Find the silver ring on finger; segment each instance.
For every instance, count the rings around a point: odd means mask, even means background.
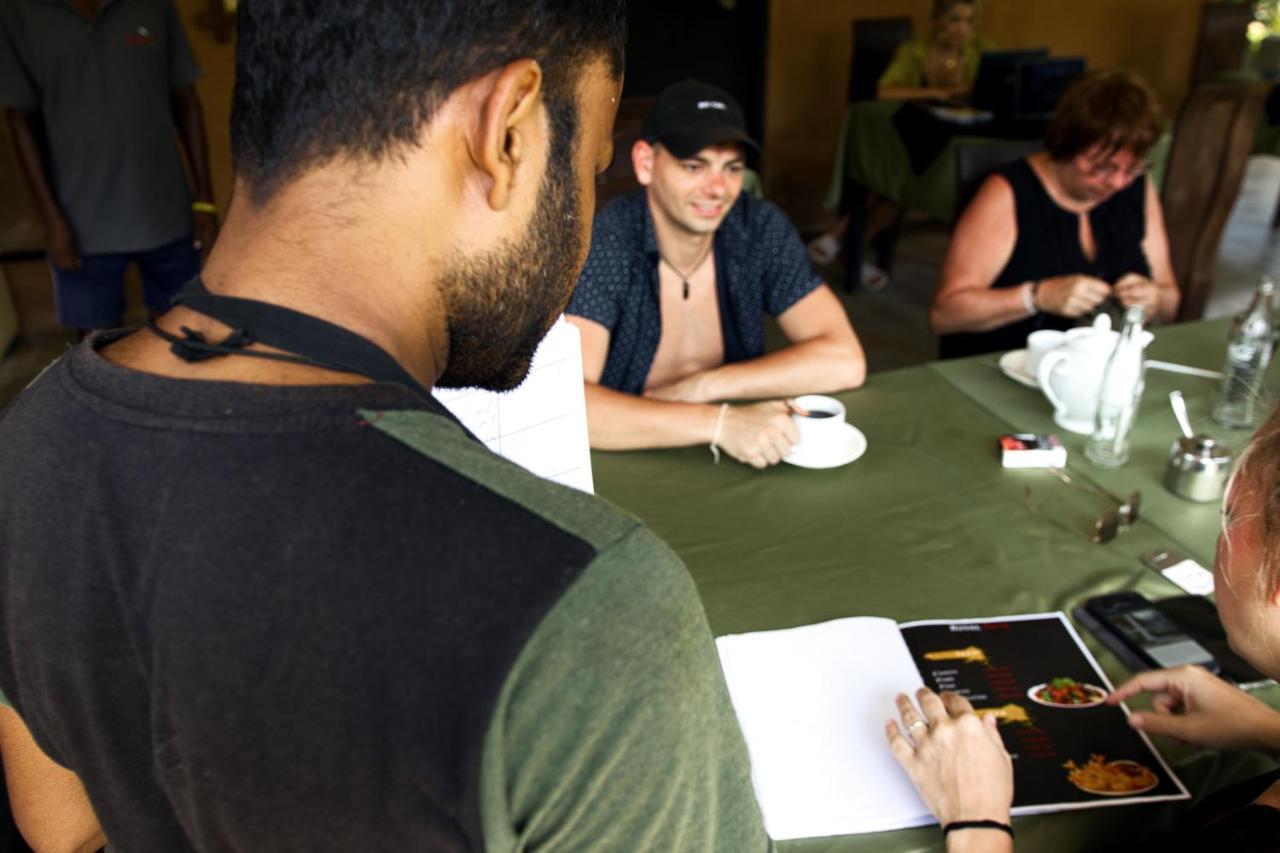
[[[907,725],[907,732],[914,736],[918,727],[929,730],[929,725],[924,719],[918,719]]]

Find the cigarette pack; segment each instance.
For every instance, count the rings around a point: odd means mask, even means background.
[[[1002,467],[1007,468],[1051,468],[1064,467],[1067,459],[1067,451],[1055,434],[1027,434],[1001,434],[999,441],[1002,457]]]

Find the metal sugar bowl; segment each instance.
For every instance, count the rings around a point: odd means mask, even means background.
[[[1190,501],[1207,502],[1218,500],[1222,497],[1234,457],[1232,449],[1205,435],[1193,435],[1177,438],[1171,448],[1163,479],[1164,485],[1174,494]]]

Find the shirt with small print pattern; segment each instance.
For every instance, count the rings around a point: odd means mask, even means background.
[[[610,331],[610,348],[599,384],[625,393],[642,394],[661,336],[658,267],[660,258],[646,192],[641,190],[610,202],[594,219],[591,250],[568,307],[568,313],[599,323]],[[800,237],[784,213],[774,204],[743,193],[723,221],[714,238],[717,295],[726,364],[759,357],[764,351],[764,314],[777,317],[824,282],[811,266]]]

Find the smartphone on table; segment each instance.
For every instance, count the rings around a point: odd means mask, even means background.
[[[1188,664],[1202,666],[1214,673],[1220,672],[1220,666],[1213,654],[1144,596],[1136,592],[1126,591],[1090,598],[1075,614],[1079,620],[1119,657],[1121,661],[1135,671],[1179,666]]]

